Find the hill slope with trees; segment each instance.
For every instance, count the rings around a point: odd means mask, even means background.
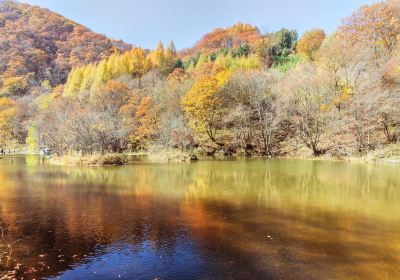
[[[60,156],[73,153],[83,155],[163,150],[176,151],[189,157],[202,156],[297,156],[346,158],[372,155],[376,158],[389,158],[399,160],[400,118],[400,0],[385,0],[361,8],[343,21],[334,34],[327,34],[321,29],[308,30],[299,39],[296,31],[284,29],[261,35],[257,28],[244,24],[207,34],[191,51],[177,52],[172,42],[166,48],[160,43],[153,51],[135,47],[128,51],[103,51],[97,56],[85,55],[85,49],[70,53],[68,59],[71,69],[64,85],[42,81],[40,86],[27,86],[32,94],[22,97],[14,94],[9,98],[0,98],[0,150],[28,146],[33,152],[47,147]],[[7,64],[20,63],[17,56]],[[77,56],[89,63],[74,62]],[[28,49],[27,54],[21,53],[23,59],[30,58]],[[36,78],[47,71],[37,70]]]
[[[0,2],[0,75],[1,95],[12,96],[21,96],[30,92],[34,86],[38,86],[45,82],[54,87],[65,82],[72,67],[99,61],[117,50],[130,49],[129,45],[119,41],[114,41],[102,35],[97,34],[85,27],[46,9],[26,4],[6,0]]]

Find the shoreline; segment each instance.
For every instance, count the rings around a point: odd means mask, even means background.
[[[104,164],[92,164],[90,160],[87,160],[87,157],[76,157],[71,161],[65,161],[65,157],[48,158],[48,162],[53,165],[76,166],[90,166],[94,167],[105,166],[119,166],[140,163],[157,163],[161,164],[174,163],[184,163],[189,164],[197,162],[208,161],[242,160],[263,159],[288,160],[324,161],[329,162],[342,162],[370,164],[389,164],[391,165],[400,164],[400,159],[387,158],[376,160],[368,158],[367,156],[339,158],[327,157],[304,157],[288,156],[280,157],[258,156],[243,157],[239,156],[225,157],[213,157],[201,156],[193,160],[190,156],[185,156],[181,157],[177,156],[172,157],[168,157],[168,153],[133,153],[121,154],[107,154],[102,157],[112,157],[112,161],[106,160]],[[146,158],[129,161],[127,157],[135,157],[133,156],[144,157]]]
[[[45,159],[50,165],[67,166],[86,166],[91,167],[114,166],[122,166],[141,162],[152,163],[191,163],[199,161],[208,161],[212,160],[221,161],[227,160],[266,159],[291,160],[323,161],[338,162],[364,163],[383,164],[400,164],[400,155],[392,155],[382,156],[382,150],[374,151],[366,155],[357,157],[358,156],[338,158],[327,156],[316,157],[310,156],[280,156],[274,157],[257,155],[246,157],[240,156],[220,157],[194,156],[187,152],[170,149],[165,151],[149,152],[122,153],[96,154],[83,156],[79,155],[69,155],[49,157]],[[18,153],[0,154],[0,158],[12,156],[42,156],[38,153],[16,152]],[[143,157],[142,159],[130,160],[129,157]]]

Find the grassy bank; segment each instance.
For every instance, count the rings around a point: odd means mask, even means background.
[[[376,150],[370,153],[361,159],[361,160],[369,162],[386,163],[400,163],[400,144],[393,144],[391,145],[385,146],[384,148]]]
[[[147,153],[123,154],[109,154],[101,155],[99,154],[82,156],[80,155],[74,155],[54,156],[48,159],[50,164],[68,166],[116,166],[128,164],[128,156],[146,156],[145,162],[166,163],[172,163],[189,162],[197,160],[197,157],[192,155],[188,152],[183,151],[174,149],[154,149]]]
[[[400,144],[393,144],[380,149],[375,150],[364,156],[357,156],[337,157],[327,154],[319,157],[315,157],[310,153],[302,153],[290,154],[282,158],[292,159],[315,160],[338,161],[356,161],[363,162],[386,163],[400,163]],[[104,155],[99,154],[82,156],[78,155],[67,155],[60,157],[53,157],[48,160],[52,164],[68,166],[114,166],[123,165],[128,163],[127,155],[123,154],[108,154]],[[146,155],[145,161],[149,162],[164,163],[180,163],[185,162],[187,163],[199,160],[210,159],[224,159],[220,156],[211,157],[203,156],[193,151],[185,151],[174,149],[168,149],[160,147],[152,147],[148,153],[132,154],[128,155]],[[245,158],[242,156],[234,156],[234,158]],[[254,156],[253,158],[260,158],[260,156]]]
[[[329,153],[322,155],[318,157],[313,156],[310,151],[303,150],[300,152],[293,154],[289,154],[283,158],[291,159],[293,158],[297,159],[310,160],[340,161],[353,161],[358,162],[381,163],[400,163],[400,144],[391,144],[375,150],[370,152],[365,155],[353,155],[341,156],[333,155]]]
[[[69,166],[114,166],[123,165],[127,163],[126,155],[120,154],[107,154],[105,155],[98,154],[94,155],[88,155],[84,156],[78,155],[67,155],[59,157],[53,157],[49,159],[50,164]]]

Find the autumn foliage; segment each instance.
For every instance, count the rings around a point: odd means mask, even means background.
[[[203,53],[207,55],[213,53],[218,53],[222,49],[231,49],[235,50],[241,46],[247,44],[255,48],[260,41],[262,40],[262,36],[258,28],[253,26],[249,24],[237,23],[236,25],[229,27],[225,29],[220,28],[213,31],[205,35],[194,47],[181,52],[181,55],[185,57],[189,57],[194,55],[199,52]]]
[[[226,109],[224,106],[224,97],[221,90],[227,81],[230,75],[230,71],[216,66],[207,74],[201,74],[196,80],[191,88],[184,97],[182,102],[184,110],[188,113],[189,119],[189,124],[196,130],[200,132],[205,132],[211,141],[217,142],[217,134],[219,129],[221,129],[221,119],[224,119]]]
[[[363,43],[375,47],[380,47],[386,50],[393,50],[397,43],[397,38],[400,33],[400,0],[383,0],[385,1],[378,2],[368,6],[368,5],[363,6],[351,16],[343,20],[343,24],[339,29],[341,33],[348,42],[352,44]]]
[[[313,60],[315,57],[316,52],[318,51],[322,44],[325,39],[326,36],[324,31],[320,29],[315,29],[313,30],[307,31],[299,41],[296,48],[297,52],[301,55],[302,55],[311,60]]]
[[[0,92],[4,97],[0,99],[0,149],[26,144],[32,149],[49,148],[55,153],[61,155],[73,152],[82,154],[148,151],[160,147],[194,155],[285,156],[330,156],[340,158],[362,155],[400,141],[400,71],[399,16],[400,2],[396,0],[385,0],[360,9],[344,21],[335,33],[328,35],[321,29],[308,30],[299,39],[296,31],[283,28],[275,32],[263,34],[254,26],[240,23],[225,29],[218,29],[204,36],[193,48],[178,52],[172,42],[166,48],[161,42],[153,50],[131,47],[109,40],[46,10],[27,5],[6,1],[1,5],[0,38],[5,50],[0,55],[5,63],[0,66]],[[22,21],[30,21],[29,33]]]
[[[3,150],[10,144],[14,138],[14,134],[13,119],[16,113],[16,105],[15,101],[12,100],[7,98],[0,98],[0,149]]]
[[[131,47],[127,44],[111,40],[101,35],[94,33],[87,28],[48,10],[26,4],[6,0],[0,3],[0,59],[1,63],[0,70],[0,83],[3,87],[0,94],[12,96],[20,96],[28,93],[32,87],[40,85],[42,81],[47,80],[54,86],[64,83],[72,67],[80,66],[98,61],[108,56],[115,50],[124,50]]]

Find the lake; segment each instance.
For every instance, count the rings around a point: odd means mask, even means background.
[[[188,164],[155,164],[143,162],[120,167],[61,167],[48,165],[36,156],[17,157],[7,156],[0,160],[0,247],[2,274],[27,279],[262,279],[400,279],[400,166],[337,162],[258,159],[233,161],[207,161]]]

